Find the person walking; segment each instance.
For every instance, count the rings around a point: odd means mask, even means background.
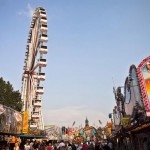
[[[91,142],[89,148],[89,150],[95,150],[94,144]]]
[[[112,150],[110,148],[106,143],[103,147],[104,150]]]
[[[47,145],[47,150],[52,150],[52,146],[50,142],[48,146]]]
[[[17,143],[15,143],[14,150],[19,150],[20,148],[19,149],[19,144]]]
[[[24,150],[30,150],[30,146],[28,140],[24,146]]]
[[[111,150],[113,150],[113,145],[111,141],[110,142],[109,140],[108,145],[110,149]]]

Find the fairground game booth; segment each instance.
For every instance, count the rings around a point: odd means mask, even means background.
[[[13,144],[17,141],[20,141],[20,138],[17,138],[16,135],[21,133],[22,129],[22,114],[19,112],[15,111],[15,110],[8,107],[4,105],[1,105],[0,103],[0,150],[4,145],[9,144]]]
[[[34,128],[30,129],[28,126],[28,117],[26,112],[22,113],[15,110],[11,108],[4,105],[0,104],[0,149],[5,146],[8,145],[11,147],[14,147],[15,142],[20,142],[20,144],[22,140],[32,139],[36,138],[37,139],[45,138],[45,131],[41,130],[33,129]]]
[[[112,140],[117,150],[140,150],[145,148],[143,147],[146,147],[150,149],[150,57],[146,57],[137,67],[134,65],[130,66],[129,73],[129,74],[125,80],[125,82],[124,86],[121,86],[116,89],[114,87],[114,93],[116,102],[116,106],[114,107],[113,112],[111,117],[112,123],[111,134],[107,137]]]

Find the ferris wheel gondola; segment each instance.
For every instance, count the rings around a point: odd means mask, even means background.
[[[29,116],[29,127],[43,130],[44,128],[43,118],[42,113],[42,96],[44,93],[44,88],[41,82],[45,80],[45,74],[42,70],[42,68],[47,66],[47,59],[45,58],[45,54],[47,54],[48,50],[47,46],[46,44],[48,40],[48,36],[47,34],[48,30],[47,21],[47,17],[45,9],[41,7],[37,7],[39,8],[36,8],[34,13],[32,19],[29,32],[28,37],[25,55],[25,59],[24,63],[25,63],[23,70],[24,68],[24,70],[22,78],[22,91],[21,96],[23,104],[22,112],[28,112]]]

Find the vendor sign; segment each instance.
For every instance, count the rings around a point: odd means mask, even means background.
[[[130,127],[131,125],[131,118],[127,116],[128,117],[123,117],[121,118],[121,122],[124,128]]]
[[[28,112],[26,110],[23,115],[23,133],[26,133],[24,134],[28,133]]]

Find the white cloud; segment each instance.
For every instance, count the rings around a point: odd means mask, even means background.
[[[31,6],[29,2],[26,8],[26,10],[20,10],[22,11],[18,12],[18,15],[20,15],[23,16],[21,15],[26,16],[31,18],[34,12],[34,10]]]
[[[75,126],[77,127],[82,124],[83,127],[85,125],[85,121],[86,117],[87,117],[89,121],[89,125],[92,125],[92,127],[95,123],[95,126],[99,126],[99,120],[101,120],[103,124],[102,123],[103,127],[106,123],[108,119],[108,117],[104,115],[104,114],[99,111],[95,110],[91,110],[91,109],[84,106],[67,106],[69,107],[60,108],[62,109],[57,109],[43,110],[43,116],[45,125],[50,125],[67,126],[72,126],[72,125],[75,120]]]

